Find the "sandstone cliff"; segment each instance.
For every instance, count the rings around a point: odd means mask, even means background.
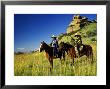
[[[74,15],[72,20],[69,25],[66,32],[69,33],[74,32],[72,31],[76,31],[82,28],[90,23],[96,23],[96,21],[95,20],[89,21],[87,17],[83,17],[79,15]]]

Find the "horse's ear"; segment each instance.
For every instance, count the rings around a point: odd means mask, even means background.
[[[43,41],[40,43],[43,44]]]

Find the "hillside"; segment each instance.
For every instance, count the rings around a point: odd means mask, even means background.
[[[85,26],[82,28],[76,31],[70,32],[72,33],[61,34],[58,36],[59,42],[59,43],[62,42],[68,43],[73,45],[74,43],[74,35],[77,31],[78,32],[80,33],[84,44],[90,44],[92,42],[96,42],[97,40],[97,24],[95,23],[91,23],[89,24],[86,26]]]

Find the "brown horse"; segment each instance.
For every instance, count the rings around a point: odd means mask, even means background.
[[[87,58],[91,59],[91,62],[93,62],[93,51],[91,46],[89,45],[83,45],[83,48],[80,52],[79,58],[80,57],[81,57],[85,55],[87,56]],[[73,64],[74,62],[74,58],[77,58],[76,54],[75,47],[69,44],[63,42],[60,44],[64,45],[61,47],[64,47],[66,52],[67,52],[67,56],[68,54],[71,58],[72,60],[73,58]]]
[[[63,48],[59,48],[58,55],[58,57],[54,57],[53,54],[53,47],[52,47],[48,45],[43,41],[42,43],[41,41],[40,47],[40,51],[41,53],[44,49],[45,50],[47,59],[49,60],[51,66],[50,71],[53,67],[53,59],[58,58],[60,58],[61,61],[62,56],[65,60],[65,55],[63,50],[61,49]]]

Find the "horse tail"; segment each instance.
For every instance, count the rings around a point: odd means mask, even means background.
[[[91,63],[93,63],[93,50],[91,50],[91,60],[92,58]],[[91,48],[92,48],[92,47],[91,46]]]
[[[86,55],[90,60],[92,64],[93,61],[93,51],[91,46],[89,45],[84,46],[86,47]]]

